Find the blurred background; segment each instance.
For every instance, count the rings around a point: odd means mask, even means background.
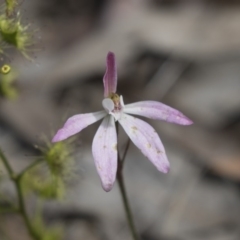
[[[142,100],[157,100],[178,109],[194,121],[194,125],[186,127],[157,121],[148,121],[158,132],[166,149],[171,165],[170,173],[166,175],[159,173],[135,146],[131,145],[126,161],[124,172],[127,191],[137,227],[143,240],[236,240],[240,239],[240,108],[240,1],[232,0],[40,0],[30,1],[26,0],[21,2],[22,20],[30,23],[36,34],[32,54],[33,62],[26,60],[20,53],[3,56],[1,63],[9,63],[17,70],[19,75],[16,85],[19,91],[19,98],[14,101],[0,98],[0,144],[15,170],[19,171],[32,162],[33,156],[39,154],[34,145],[43,145],[42,136],[50,140],[66,119],[74,114],[92,112],[102,109],[101,103],[103,96],[102,78],[105,71],[105,59],[108,51],[115,51],[118,68],[118,93],[123,95],[125,103],[129,103]],[[131,240],[117,183],[111,193],[105,193],[102,189],[94,164],[91,149],[92,140],[99,123],[95,123],[76,136],[74,153],[77,175],[69,185],[64,199],[60,202],[49,201],[44,204],[44,220],[48,225],[61,224],[66,240],[86,239],[91,240]],[[0,240],[11,239],[25,240],[29,239],[22,219],[14,214],[1,214],[0,219]],[[16,192],[10,182],[6,181],[1,186],[4,195],[14,198]],[[120,150],[124,148],[127,138],[121,129]],[[31,198],[27,198],[27,205],[30,213],[36,204]]]

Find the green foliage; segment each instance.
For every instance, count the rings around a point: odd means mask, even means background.
[[[18,1],[16,0],[5,0],[6,6],[6,14],[9,16],[13,14],[18,4]]]
[[[10,204],[9,209],[0,209],[0,213],[13,212],[22,215],[30,236],[36,240],[61,240],[63,235],[62,229],[60,226],[50,227],[46,227],[42,218],[42,213],[41,208],[37,207],[37,214],[32,218],[28,216],[25,199],[23,193],[35,193],[37,202],[42,201],[42,199],[57,199],[62,198],[65,192],[65,180],[72,175],[73,167],[73,160],[71,151],[72,149],[69,142],[65,141],[60,143],[52,144],[49,143],[47,147],[42,149],[42,156],[37,159],[31,164],[19,173],[15,173],[2,150],[0,148],[0,159],[6,170],[10,179],[15,184],[18,201],[16,206]],[[3,75],[7,75],[11,72],[9,66],[4,66],[1,70]]]
[[[41,237],[39,238],[42,240],[61,240],[63,235],[62,230],[60,226],[50,227],[47,228],[44,223],[40,214],[39,212],[35,217],[33,221],[33,227],[37,235]]]
[[[55,144],[51,144],[49,143],[47,147],[41,149],[42,153],[41,159],[43,160],[41,165],[39,164],[27,171],[24,175],[22,181],[22,185],[26,193],[30,192],[32,191],[40,197],[46,199],[62,199],[65,194],[65,187],[66,181],[73,176],[74,164],[73,159],[71,155],[71,148],[69,143],[64,142],[60,142]]]
[[[0,192],[0,200],[9,203],[9,208],[0,209],[0,213],[13,212],[22,215],[30,236],[36,240],[58,240],[62,239],[63,232],[59,226],[53,227],[46,227],[42,218],[42,212],[40,209],[33,219],[28,214],[25,199],[23,193],[34,193],[36,197],[37,201],[43,199],[62,199],[65,193],[65,186],[67,177],[71,174],[73,160],[71,159],[70,145],[66,143],[62,143],[58,144],[48,144],[47,148],[42,150],[41,158],[19,173],[15,172],[9,163],[7,158],[0,148],[0,184],[3,176],[2,162],[7,173],[8,178],[15,185],[17,201],[12,202],[5,194]],[[4,6],[0,8],[0,54],[7,54],[5,51],[10,48],[15,48],[22,53],[25,57],[29,59],[28,53],[33,44],[33,33],[30,29],[30,24],[23,24],[18,7],[18,0],[5,0]],[[18,93],[15,84],[17,73],[7,64],[0,66],[0,96],[9,99],[13,99],[17,97]]]
[[[10,99],[14,99],[16,98],[18,94],[17,90],[14,85],[15,81],[16,81],[17,75],[15,71],[10,69],[12,68],[8,65],[3,65],[0,72],[0,95],[3,97]]]
[[[3,65],[0,71],[2,74],[7,74],[11,71],[11,67],[9,65],[5,64],[6,65]]]
[[[45,167],[40,165],[38,165],[25,173],[22,180],[22,185],[25,192],[25,193],[34,192],[38,197],[46,199],[61,199],[64,195],[65,190],[63,180],[60,178],[51,174],[49,170]]]
[[[53,144],[48,144],[48,145],[47,149],[43,150],[43,155],[44,159],[47,163],[52,175],[60,177],[65,179],[69,177],[72,173],[72,171],[74,167],[73,165],[74,163],[71,152],[71,147],[69,143],[65,141],[66,142],[60,142]]]
[[[7,17],[7,16],[3,14],[1,15],[0,16],[0,34],[2,42],[6,43],[11,46],[15,47],[20,51],[27,57],[28,57],[27,52],[32,45],[32,36],[29,31],[29,25],[25,26],[22,24],[19,16],[15,18],[11,17]]]

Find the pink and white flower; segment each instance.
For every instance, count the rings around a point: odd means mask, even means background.
[[[62,128],[58,130],[52,141],[53,142],[58,142],[66,139],[78,133],[83,129],[99,120],[104,118],[94,137],[92,147],[92,151],[95,165],[105,191],[110,191],[112,188],[116,178],[118,157],[117,150],[117,136],[115,122],[118,121],[125,131],[131,140],[154,165],[161,172],[166,173],[169,171],[170,165],[166,155],[164,147],[156,131],[147,123],[128,114],[143,116],[152,119],[161,120],[182,125],[189,125],[193,123],[192,121],[177,110],[157,101],[142,101],[125,105],[123,99],[123,97],[116,94],[117,82],[117,72],[114,52],[109,52],[106,61],[106,71],[103,78],[104,88],[104,98],[102,102],[103,110],[98,112],[74,115],[68,119]]]

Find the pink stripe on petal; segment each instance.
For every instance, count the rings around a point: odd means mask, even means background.
[[[103,78],[104,88],[104,97],[109,97],[109,94],[114,93],[116,92],[117,84],[117,69],[116,65],[115,56],[113,52],[109,52],[106,59],[106,70],[105,74]]]
[[[103,189],[107,192],[111,190],[115,181],[116,177],[117,167],[117,136],[115,124],[113,116],[106,116],[103,120],[94,137],[92,147],[92,151],[96,167],[102,183]]]
[[[161,120],[182,125],[191,125],[193,122],[179,111],[164,104],[156,101],[140,101],[142,102],[138,102],[130,104],[125,105],[124,110],[125,113],[133,114],[143,116],[152,119]]]
[[[59,129],[58,131],[52,140],[52,142],[58,142],[64,140],[73,135],[79,132],[83,129],[97,121],[101,119],[105,116],[107,115],[106,111],[100,111],[98,112],[93,113],[81,114],[75,115],[69,118],[64,125],[63,128]]]
[[[139,119],[123,113],[122,117],[119,121],[121,125],[126,132],[129,137],[132,141],[150,161],[155,165],[158,170],[164,173],[166,173],[169,171],[170,165],[166,156],[164,147],[158,135],[154,129],[147,123]]]

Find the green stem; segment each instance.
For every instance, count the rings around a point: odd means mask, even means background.
[[[4,154],[2,150],[0,148],[0,158],[2,159],[4,166],[5,166],[8,173],[11,178],[14,176],[14,172],[7,159]]]
[[[121,194],[125,211],[128,223],[132,236],[132,237],[134,240],[138,240],[139,239],[134,223],[132,213],[130,207],[129,201],[128,200],[127,195],[123,178],[122,171],[121,171],[122,166],[119,168],[121,169],[117,174],[117,178]]]
[[[21,184],[21,178],[26,171],[24,171],[18,175],[15,174],[6,157],[3,153],[3,152],[0,148],[0,158],[2,159],[3,163],[7,170],[9,175],[12,179],[15,185],[17,191],[18,201],[19,206],[18,207],[18,211],[22,216],[23,218],[29,233],[35,240],[41,240],[40,236],[37,234],[32,225],[28,216],[24,201],[24,199]],[[29,167],[28,168],[29,170]]]
[[[19,207],[19,210],[24,220],[30,235],[35,239],[37,240],[41,240],[40,236],[37,234],[32,225],[28,216],[27,211],[25,205],[22,189],[21,184],[20,178],[17,178],[15,181],[15,183],[17,191]]]

